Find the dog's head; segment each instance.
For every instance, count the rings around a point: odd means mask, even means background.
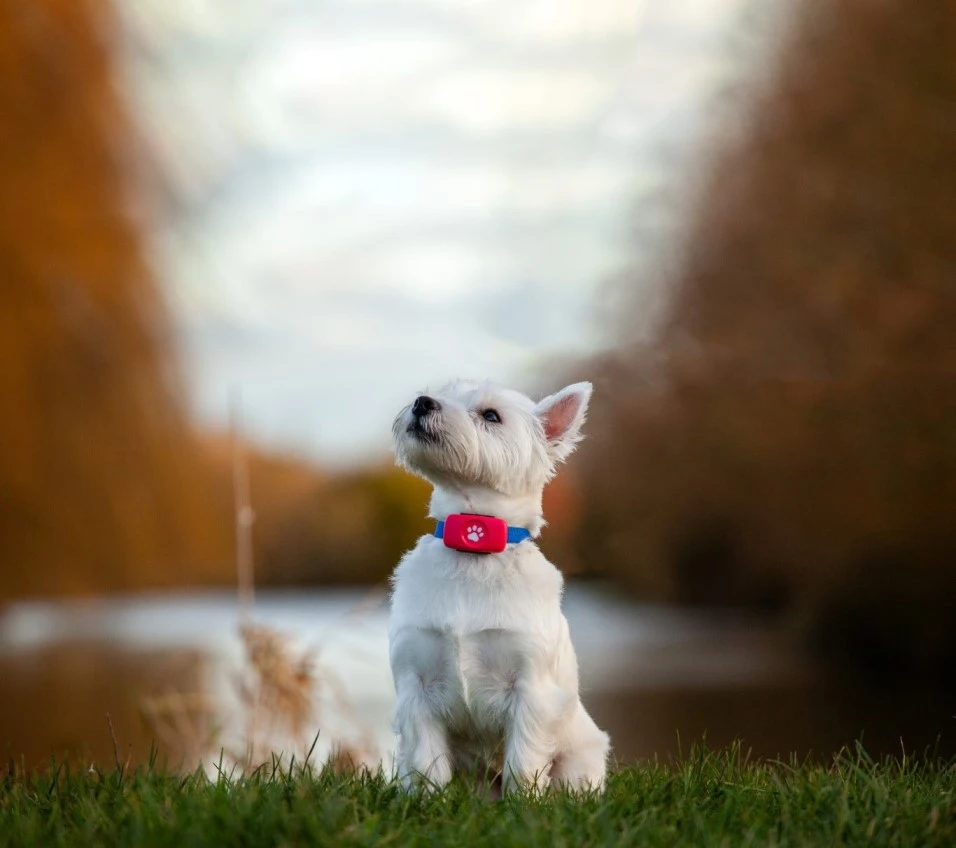
[[[507,496],[522,496],[540,489],[554,473],[555,466],[570,454],[579,440],[591,391],[591,383],[576,383],[536,403],[521,393],[486,382],[454,381],[435,393],[422,394],[400,412],[392,427],[398,463],[438,486],[480,486]]]

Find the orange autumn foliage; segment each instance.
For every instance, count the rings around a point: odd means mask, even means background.
[[[231,443],[228,438],[196,434],[185,407],[170,318],[147,260],[142,217],[157,183],[116,87],[116,28],[110,5],[100,0],[35,0],[0,4],[0,399],[0,599],[206,584],[231,585],[235,582]],[[254,535],[259,579],[273,583],[369,582],[383,580],[422,522],[425,497],[419,485],[388,466],[330,479],[301,458],[272,455],[247,445],[256,521]],[[359,527],[368,538],[357,543]]]
[[[229,541],[212,522],[195,443],[185,421],[170,344],[168,317],[144,257],[143,239],[131,216],[136,197],[137,141],[114,85],[109,6],[93,0],[40,0],[0,5],[0,347],[0,541],[3,561],[2,594],[30,594],[208,579],[227,554]]]
[[[955,658],[956,528],[951,516],[956,499],[956,161],[956,5],[948,0],[810,0],[800,5],[774,65],[747,93],[747,102],[709,162],[681,236],[677,261],[663,284],[672,295],[669,313],[652,345],[632,345],[602,362],[590,437],[583,450],[588,538],[577,546],[592,569],[605,568],[645,596],[701,603],[788,608],[822,639],[828,652],[880,657],[930,674]]]

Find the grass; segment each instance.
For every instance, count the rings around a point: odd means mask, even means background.
[[[177,845],[303,845],[534,846],[710,846],[781,845],[956,846],[956,765],[928,758],[874,762],[860,749],[837,757],[830,767],[795,763],[749,763],[737,747],[713,753],[700,748],[676,765],[650,764],[618,769],[610,778],[606,795],[575,798],[558,792],[493,801],[461,783],[429,796],[405,795],[383,775],[352,776],[329,769],[267,767],[239,780],[208,779],[203,773],[180,776],[151,766],[129,772],[71,771],[53,766],[46,774],[20,774],[12,770],[0,781],[0,845]]]

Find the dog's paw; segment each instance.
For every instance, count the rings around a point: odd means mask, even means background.
[[[466,529],[466,538],[473,543],[479,542],[485,534],[484,528],[478,524],[471,524]]]

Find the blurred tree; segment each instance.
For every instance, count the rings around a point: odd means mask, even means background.
[[[102,0],[0,0],[0,396],[0,598],[234,581],[232,447],[228,438],[194,433],[184,407],[169,316],[147,262],[140,218],[155,200],[156,175],[147,172],[146,157],[115,86],[116,25],[110,4]],[[427,486],[392,467],[373,467],[328,478],[300,458],[272,455],[248,444],[257,577],[266,584],[361,583],[383,580],[426,524]]]
[[[710,160],[680,242],[680,259],[666,284],[673,298],[653,346],[636,346],[602,363],[601,391],[584,456],[588,534],[578,553],[594,567],[615,573],[645,595],[692,602],[791,607],[804,614],[828,652],[846,650],[857,659],[896,656],[892,664],[938,677],[945,660],[956,668],[956,522],[956,101],[956,4],[949,0],[808,0],[799,6],[774,68],[747,92],[747,106]]]
[[[403,553],[412,546],[418,537],[433,527],[426,517],[429,487],[423,482],[390,464],[336,475],[275,516],[260,539],[259,548],[262,561],[259,578],[265,584],[361,584],[385,581]]]
[[[142,237],[132,218],[133,205],[141,203],[137,140],[114,86],[111,39],[115,32],[109,4],[96,0],[35,0],[0,3],[0,226],[0,485],[0,595],[87,591],[100,588],[207,579],[230,560],[229,529],[212,522],[206,496],[207,480],[184,420],[170,345],[168,317],[145,261]]]

